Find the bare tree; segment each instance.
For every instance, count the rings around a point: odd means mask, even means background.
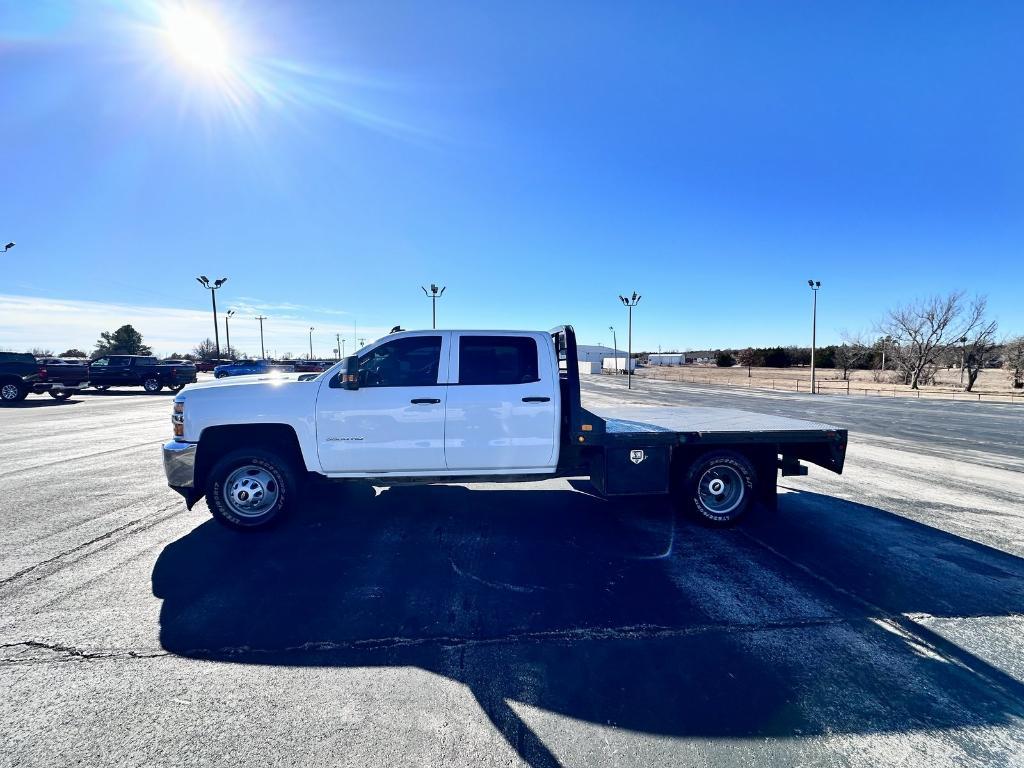
[[[206,338],[199,344],[193,350],[195,357],[200,360],[208,360],[213,359],[216,355],[216,346],[211,338]]]
[[[1024,336],[1019,336],[1006,342],[1004,346],[1004,365],[1011,375],[1013,388],[1024,388]]]
[[[878,329],[893,340],[892,352],[897,368],[904,373],[905,381],[914,389],[919,389],[920,384],[933,380],[936,367],[948,352],[951,345],[962,337],[976,335],[985,324],[986,300],[982,297],[975,298],[970,305],[965,305],[963,292],[954,292],[944,296],[935,296],[890,310]]]
[[[748,378],[752,377],[751,370],[752,366],[761,364],[761,359],[757,352],[752,348],[749,347],[738,352],[736,358],[739,364],[747,368],[748,372]]]
[[[843,331],[841,335],[843,343],[835,348],[834,362],[836,367],[842,369],[843,373],[842,380],[848,380],[850,369],[855,368],[866,360],[872,354],[872,349],[866,344],[862,335]]]
[[[993,359],[999,346],[996,340],[997,322],[993,320],[989,321],[984,318],[986,303],[983,298],[975,301],[973,308],[980,312],[977,326],[972,332],[960,338],[966,339],[965,345],[962,350],[961,360],[967,379],[965,391],[971,392],[976,382],[981,370]]]

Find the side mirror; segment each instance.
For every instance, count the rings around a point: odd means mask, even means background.
[[[359,364],[359,360],[357,356],[350,356],[345,358],[343,365],[337,376],[338,387],[348,390],[355,390],[359,389],[358,373]]]

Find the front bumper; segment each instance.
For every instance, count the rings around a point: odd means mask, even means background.
[[[198,445],[194,443],[171,441],[163,445],[163,462],[168,485],[185,498],[187,508],[191,509],[202,495],[202,491],[195,487],[195,467]]]

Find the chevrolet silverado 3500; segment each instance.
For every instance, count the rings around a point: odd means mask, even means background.
[[[575,335],[570,325],[546,332],[435,330],[398,332],[384,337],[320,374],[231,379],[188,385],[175,399],[172,417],[174,439],[162,448],[168,485],[183,496],[189,509],[205,495],[209,509],[222,524],[239,529],[263,529],[294,509],[308,475],[377,485],[517,481],[562,477],[588,477],[598,493],[609,497],[664,493],[711,525],[735,524],[753,504],[775,505],[777,475],[806,474],[803,460],[840,474],[843,468],[848,432],[828,425],[726,409],[689,407],[603,407],[590,411],[581,406]]]

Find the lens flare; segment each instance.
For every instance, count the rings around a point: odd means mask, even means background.
[[[184,7],[167,8],[163,16],[163,28],[171,48],[179,60],[187,66],[210,73],[224,73],[231,68],[231,54],[225,34],[210,17],[197,9]]]

